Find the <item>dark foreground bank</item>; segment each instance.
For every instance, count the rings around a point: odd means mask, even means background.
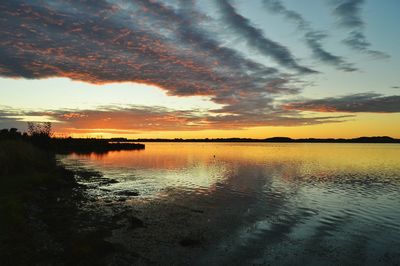
[[[21,140],[0,140],[0,265],[118,265],[118,262],[113,262],[114,258],[131,257],[130,252],[121,253],[116,246],[104,240],[109,235],[115,227],[115,219],[105,216],[102,210],[95,210],[90,207],[94,199],[86,194],[86,185],[81,185],[79,181],[94,185],[112,183],[113,180],[103,179],[100,174],[86,170],[68,170],[59,164],[53,151],[45,150],[29,142]],[[125,258],[125,262],[133,262],[139,258]]]
[[[33,144],[33,145],[49,152],[61,154],[76,153],[84,154],[87,153],[106,153],[110,151],[133,150],[140,150],[145,149],[145,145],[138,143],[131,143],[117,141],[110,139],[82,138],[60,138],[52,137],[51,129],[51,125],[44,129],[43,130],[39,123],[38,129],[33,130],[31,133],[21,133],[15,128],[0,130],[0,141],[7,141],[11,140]]]
[[[68,138],[52,138],[49,143],[49,149],[57,153],[93,153],[91,152],[100,153],[105,153],[110,151],[133,150],[138,150],[145,149],[145,145],[138,143],[133,143],[113,142],[107,139],[90,139]]]

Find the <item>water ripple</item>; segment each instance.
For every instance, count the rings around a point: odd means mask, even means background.
[[[106,185],[96,192],[99,198],[114,195],[126,190],[137,191],[139,196],[151,202],[160,202],[171,207],[161,211],[166,211],[179,205],[186,210],[195,210],[205,217],[204,230],[219,240],[205,248],[203,262],[220,262],[226,264],[242,262],[246,264],[276,264],[275,257],[284,264],[302,263],[315,265],[336,262],[340,264],[364,263],[373,265],[385,261],[388,265],[400,257],[394,247],[400,246],[400,145],[328,144],[197,144],[193,143],[175,144],[149,143],[142,153],[128,152],[111,153],[102,157],[82,157],[75,155],[59,158],[70,168],[86,167],[103,173],[104,178],[115,179],[119,183]]]

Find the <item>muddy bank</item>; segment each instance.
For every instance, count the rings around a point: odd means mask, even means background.
[[[89,186],[80,184],[81,180],[90,181],[95,187],[100,183],[105,184],[112,181],[103,179],[97,172],[82,171],[74,173],[76,181],[69,181],[62,184],[43,184],[19,192],[18,202],[14,203],[16,209],[9,211],[7,219],[1,219],[0,256],[1,265],[121,265],[118,261],[133,262],[141,260],[135,253],[124,250],[104,239],[111,235],[113,230],[120,226],[117,221],[121,216],[121,208],[105,209],[99,209],[95,199],[86,193]],[[67,170],[64,174],[71,174]],[[9,217],[14,215],[18,217]]]
[[[100,173],[83,168],[73,171],[75,181],[51,186],[43,185],[33,188],[23,196],[20,222],[7,227],[2,226],[0,253],[1,265],[171,265],[183,265],[196,262],[201,264],[211,249],[219,249],[218,253],[224,250],[216,245],[218,237],[229,232],[232,219],[223,220],[218,214],[212,213],[196,203],[195,199],[189,198],[185,201],[149,199],[140,195],[138,191],[130,190],[112,190],[107,187],[114,184],[115,180],[103,177]],[[215,222],[222,222],[221,226],[227,229],[216,229]],[[173,192],[167,190],[166,195]]]
[[[208,241],[204,237],[204,233],[199,230],[204,220],[198,220],[196,225],[193,221],[203,214],[202,210],[192,209],[174,204],[163,204],[143,199],[137,191],[127,190],[112,191],[107,189],[108,185],[115,184],[115,180],[103,177],[100,173],[83,168],[72,171],[65,170],[68,175],[72,174],[74,178],[62,184],[43,184],[25,191],[21,197],[20,216],[18,222],[1,225],[0,259],[2,265],[159,265],[166,263],[184,264],[189,262],[198,252],[204,250],[203,245]]]

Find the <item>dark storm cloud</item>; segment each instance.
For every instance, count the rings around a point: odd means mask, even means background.
[[[288,110],[314,111],[321,112],[344,112],[355,113],[359,112],[382,113],[393,113],[400,112],[400,96],[396,95],[392,96],[386,96],[375,93],[361,93],[339,97],[332,97],[320,99],[308,100],[286,104],[284,108]]]
[[[279,0],[263,0],[263,3],[267,10],[275,14],[279,14],[289,21],[295,23],[298,29],[304,32],[304,39],[306,44],[311,50],[314,57],[321,62],[335,67],[340,70],[347,72],[350,72],[358,70],[351,64],[346,62],[346,61],[343,57],[335,55],[323,48],[322,40],[327,37],[327,34],[312,29],[309,22],[305,20],[301,14],[295,11],[287,9],[285,5]]]
[[[249,20],[238,13],[233,5],[232,6],[228,0],[217,0],[218,5],[224,21],[225,21],[232,31],[241,36],[245,39],[249,46],[257,49],[262,54],[272,58],[281,65],[298,71],[302,73],[318,73],[316,71],[304,66],[299,65],[296,60],[287,47],[267,38],[261,30],[252,25],[252,24]]]
[[[328,0],[333,7],[333,14],[337,17],[338,21],[338,25],[344,28],[352,30],[344,41],[346,45],[355,50],[369,54],[374,57],[379,58],[386,58],[390,56],[382,52],[370,49],[371,43],[369,42],[364,34],[364,28],[365,24],[363,20],[361,15],[362,7],[366,0]]]

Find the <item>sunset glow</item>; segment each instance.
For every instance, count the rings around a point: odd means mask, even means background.
[[[400,137],[400,81],[398,75],[400,56],[397,45],[400,39],[397,23],[397,15],[400,5],[396,0],[374,1],[318,1],[310,7],[294,0],[229,1],[225,0],[209,1],[149,0],[127,1],[47,1],[19,0],[0,2],[0,128],[16,127],[22,131],[26,130],[26,121],[51,121],[57,136],[152,138],[264,138],[276,136],[286,136],[294,138],[349,138],[363,135]]]

